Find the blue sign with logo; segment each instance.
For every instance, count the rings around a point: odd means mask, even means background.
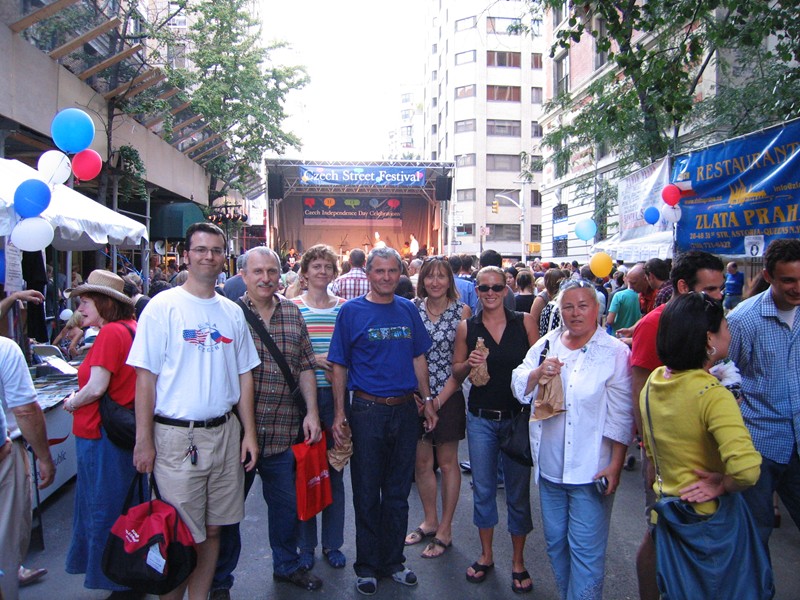
[[[426,183],[426,172],[424,167],[393,167],[371,166],[299,166],[299,172],[300,182],[305,185],[316,186],[368,185],[390,187],[424,187]]]
[[[721,255],[746,255],[745,236],[763,236],[765,247],[773,239],[800,236],[800,119],[787,124],[717,144],[701,150],[677,157],[674,161],[672,180],[683,192],[679,205],[682,211],[677,230],[677,244],[680,251],[701,250]]]

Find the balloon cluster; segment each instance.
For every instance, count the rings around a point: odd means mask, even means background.
[[[654,225],[659,222],[662,218],[666,221],[672,223],[676,223],[680,220],[682,213],[681,209],[678,205],[681,198],[681,190],[677,185],[669,184],[663,188],[661,193],[662,199],[665,203],[660,210],[655,206],[651,206],[645,209],[643,213],[644,220],[649,224]]]
[[[66,182],[72,172],[77,179],[86,181],[98,176],[102,166],[102,159],[97,152],[88,148],[94,139],[95,131],[94,124],[90,116],[80,109],[70,108],[61,111],[55,116],[51,124],[51,135],[56,145],[61,151],[53,150],[43,153],[38,160],[37,167],[40,178],[26,180],[19,184],[14,193],[14,210],[21,219],[11,232],[11,242],[23,251],[35,251],[42,250],[52,242],[54,235],[52,225],[39,215],[51,204],[52,186]],[[75,154],[71,162],[65,153]]]

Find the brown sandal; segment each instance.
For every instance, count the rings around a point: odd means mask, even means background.
[[[428,544],[420,556],[425,559],[434,559],[439,557],[443,555],[446,551],[446,550],[452,546],[452,542],[445,543],[437,537],[435,537]],[[436,554],[431,554],[436,549],[441,547],[442,551]]]
[[[421,543],[424,539],[435,536],[436,531],[426,532],[421,529],[421,527],[417,527],[416,529],[408,534],[405,539],[405,545],[410,546],[415,545]]]

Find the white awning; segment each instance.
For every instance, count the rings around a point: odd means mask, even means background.
[[[50,206],[40,215],[53,225],[55,234],[52,246],[59,250],[93,250],[109,244],[124,247],[137,247],[141,241],[148,239],[146,226],[130,218],[115,212],[97,202],[62,184],[51,186],[52,192]],[[20,183],[29,179],[42,179],[38,171],[16,160],[0,159],[0,235],[9,236],[16,222],[16,215],[13,210],[14,192]]]

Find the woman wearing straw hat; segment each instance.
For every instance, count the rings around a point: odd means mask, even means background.
[[[112,400],[128,408],[133,408],[136,376],[134,369],[125,363],[135,334],[134,305],[131,299],[123,293],[124,281],[110,271],[94,270],[83,284],[65,292],[66,297],[79,297],[78,311],[83,315],[83,325],[100,327],[100,331],[78,370],[79,390],[65,399],[64,409],[73,415],[73,433],[76,439],[77,475],[72,539],[66,562],[67,573],[85,575],[85,588],[112,590],[111,599],[144,598],[143,594],[137,593],[111,582],[101,571],[101,558],[110,529],[120,514],[127,490],[136,472],[133,465],[132,450],[121,448],[109,440],[101,424],[99,401],[107,391]]]

